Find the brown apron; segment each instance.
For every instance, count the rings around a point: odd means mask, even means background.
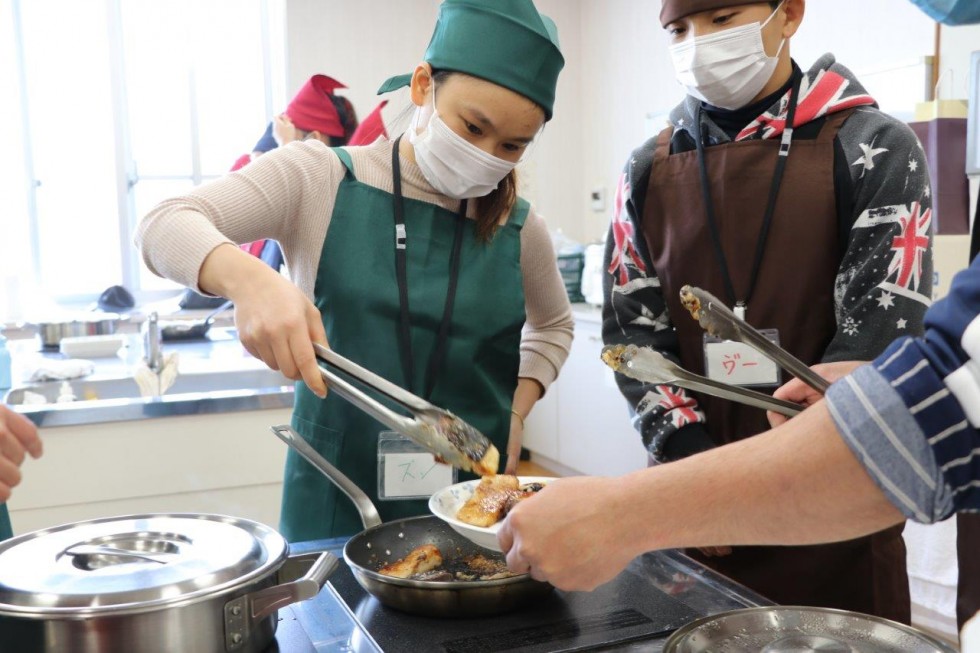
[[[959,573],[957,595],[957,620],[958,628],[962,629],[963,625],[980,611],[980,555],[980,514],[972,513],[957,513],[957,549],[958,569]]]
[[[747,308],[746,320],[758,328],[779,329],[780,344],[809,365],[819,362],[836,331],[833,288],[841,255],[833,176],[834,138],[850,112],[841,112],[828,117],[816,139],[793,139],[755,289]],[[688,552],[695,558],[777,603],[828,607],[858,611],[908,623],[911,615],[902,525],[867,537],[830,545],[787,547],[735,547],[732,555],[708,558],[695,551]],[[670,155],[670,127],[659,134],[641,226],[679,341],[682,367],[704,375],[703,331],[680,304],[678,292],[685,283],[703,288],[727,302],[722,269],[714,252],[704,206],[696,150]],[[706,148],[706,158],[716,221],[737,299],[745,298],[780,143],[779,139],[734,142]],[[745,438],[769,429],[764,411],[721,399],[699,395],[712,438],[720,445]]]

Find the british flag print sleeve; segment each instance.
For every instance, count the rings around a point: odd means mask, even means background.
[[[925,312],[931,303],[933,279],[932,260],[932,239],[933,217],[930,181],[925,154],[915,135],[907,125],[871,107],[860,107],[843,125],[838,135],[840,149],[850,172],[851,188],[839,192],[851,192],[853,211],[847,243],[835,281],[834,295],[837,331],[824,355],[824,361],[867,360],[875,358],[896,337],[921,335]]]
[[[649,142],[633,153],[618,181],[606,244],[603,269],[603,340],[605,344],[632,344],[643,347],[653,347],[678,364],[679,347],[660,285],[639,229],[638,207],[644,199],[635,195],[645,193],[652,163],[653,143]],[[705,419],[694,398],[683,389],[675,386],[648,384],[617,374],[617,383],[628,404],[633,424],[653,458],[661,462],[676,456],[667,456],[667,440],[682,430],[670,448],[678,456],[711,447],[704,425]]]

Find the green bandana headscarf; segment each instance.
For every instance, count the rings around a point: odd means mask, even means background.
[[[558,75],[565,62],[559,49],[557,30],[552,20],[538,12],[531,0],[445,0],[440,7],[435,30],[424,57],[433,69],[462,72],[498,84],[530,99],[542,107],[549,121],[552,116]],[[379,94],[409,85],[412,75],[401,75],[387,80],[379,90]]]

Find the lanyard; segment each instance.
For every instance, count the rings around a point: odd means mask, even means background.
[[[403,371],[408,389],[414,392],[414,359],[411,336],[411,320],[408,297],[406,247],[407,249],[407,234],[404,221],[404,199],[401,188],[401,179],[399,150],[401,135],[395,140],[392,153],[393,183],[394,188],[393,199],[395,234],[396,273],[399,292],[400,311],[398,332]],[[463,228],[467,207],[467,200],[463,199],[456,220],[450,263],[449,280],[445,305],[437,336],[435,348],[430,359],[426,374],[424,398],[429,399],[435,384],[435,377],[447,349],[449,329],[457,290],[462,244]]]
[[[748,289],[744,299],[738,300],[722,245],[720,233],[717,225],[710,191],[701,119],[702,109],[699,103],[697,113],[698,136],[696,140],[697,155],[699,164],[702,195],[709,229],[715,253],[720,265],[728,299],[734,306],[734,313],[744,321],[747,306],[755,287],[773,217],[776,200],[790,150],[800,86],[802,77],[799,77],[793,82],[786,123],[783,132],[775,170],[752,267]]]

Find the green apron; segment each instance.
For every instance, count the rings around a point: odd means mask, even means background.
[[[313,300],[320,311],[331,348],[389,380],[420,394],[446,301],[450,260],[457,215],[427,202],[404,198],[405,224],[407,232],[407,274],[412,346],[415,358],[413,383],[407,385],[398,346],[399,300],[395,266],[395,236],[392,194],[357,181],[348,152],[339,148],[336,152],[346,168],[321,254]],[[510,410],[518,379],[521,332],[526,319],[520,258],[520,233],[530,207],[521,199],[489,244],[478,240],[472,219],[465,221],[458,286],[446,351],[429,401],[455,413],[489,437],[500,451],[505,453],[510,426]],[[384,521],[428,513],[426,500],[378,501],[378,433],[388,428],[331,392],[323,401],[298,382],[292,425],[313,447],[354,481],[375,503]],[[323,475],[290,449],[286,461],[280,530],[289,541],[302,541],[354,534],[364,529],[355,507]]]
[[[0,541],[8,539],[13,536],[11,524],[7,507],[5,503],[0,504]]]

